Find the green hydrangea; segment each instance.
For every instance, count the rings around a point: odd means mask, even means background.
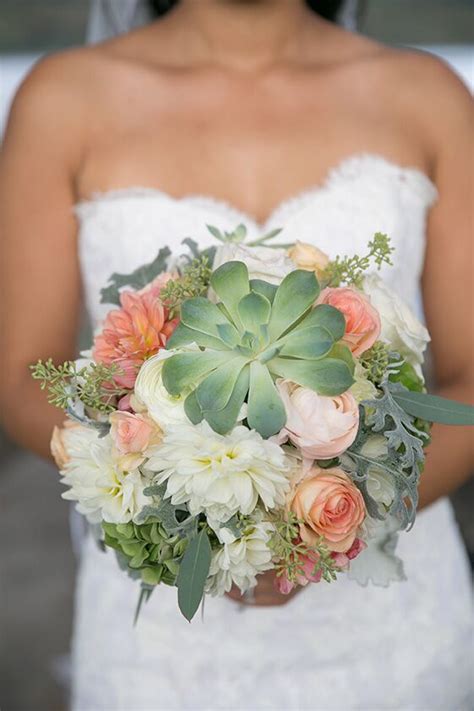
[[[148,585],[155,585],[162,583],[174,586],[179,568],[180,562],[185,550],[188,540],[177,535],[170,536],[157,519],[149,519],[143,524],[130,523],[124,524],[102,523],[105,544],[114,549],[125,558],[130,571],[136,572],[143,582]]]

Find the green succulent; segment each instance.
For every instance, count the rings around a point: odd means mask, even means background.
[[[178,574],[180,561],[187,545],[187,540],[177,535],[169,536],[158,519],[148,519],[147,523],[141,524],[130,523],[124,524],[102,523],[105,544],[114,549],[126,559],[128,568],[132,571],[136,571],[141,578],[143,583],[150,585],[156,585],[162,582],[169,585],[174,585]]]
[[[164,386],[173,397],[186,395],[185,410],[190,420],[196,424],[204,419],[216,432],[224,434],[234,427],[243,403],[248,402],[248,426],[267,438],[280,431],[286,421],[285,409],[274,382],[278,378],[285,378],[324,395],[339,395],[353,384],[354,363],[349,349],[338,342],[345,333],[344,314],[329,305],[313,306],[321,288],[313,272],[296,270],[287,275],[278,287],[261,280],[250,280],[245,263],[234,261],[223,264],[212,274],[210,282],[221,303],[215,304],[206,297],[196,297],[185,301],[181,308],[181,321],[166,346],[172,350],[195,342],[201,350],[177,353],[165,361],[162,372]]]

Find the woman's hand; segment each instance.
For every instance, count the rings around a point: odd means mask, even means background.
[[[275,584],[276,575],[274,571],[269,571],[258,576],[258,583],[256,587],[251,590],[247,596],[241,594],[240,590],[235,585],[227,595],[235,601],[243,605],[254,606],[280,606],[289,602],[302,588],[298,586],[293,589],[290,593],[285,595],[281,593],[276,589]]]

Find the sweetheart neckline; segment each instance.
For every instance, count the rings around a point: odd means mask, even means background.
[[[137,185],[92,192],[90,197],[79,200],[74,206],[74,210],[79,217],[83,210],[104,202],[133,198],[159,199],[179,205],[194,204],[207,206],[233,213],[241,221],[252,224],[261,231],[265,230],[281,215],[326,191],[339,178],[347,178],[351,173],[351,169],[363,162],[371,161],[378,167],[389,171],[406,179],[410,176],[417,181],[427,197],[427,202],[434,201],[438,194],[437,186],[422,169],[413,166],[403,165],[377,153],[362,152],[348,155],[337,162],[327,170],[325,175],[319,182],[301,190],[280,201],[269,213],[265,219],[261,220],[254,215],[231,202],[207,194],[191,193],[180,196],[175,196],[168,192],[159,188]]]

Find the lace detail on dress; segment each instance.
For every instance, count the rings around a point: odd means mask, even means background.
[[[236,220],[242,219],[254,223],[263,229],[269,223],[286,217],[299,210],[315,197],[320,192],[325,192],[338,183],[356,180],[366,173],[373,175],[377,172],[377,177],[384,180],[397,180],[416,195],[430,208],[439,193],[430,178],[419,169],[407,166],[401,166],[381,156],[368,153],[360,153],[342,159],[337,166],[329,170],[325,178],[319,183],[309,187],[286,199],[274,208],[264,222],[258,221],[255,217],[227,201],[206,195],[192,194],[176,197],[158,188],[135,186],[94,192],[89,199],[85,199],[76,204],[75,211],[78,217],[83,218],[95,210],[96,204],[106,201],[140,198],[159,199],[176,203],[185,203],[206,208],[217,214],[224,213],[227,217],[233,213]]]

